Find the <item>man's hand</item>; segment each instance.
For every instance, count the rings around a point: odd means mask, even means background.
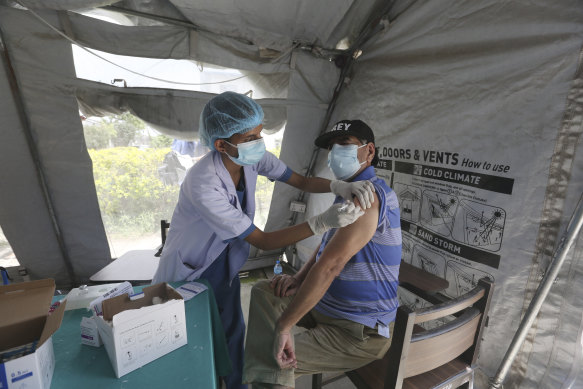
[[[273,278],[270,283],[270,287],[274,290],[274,295],[278,297],[286,297],[295,294],[298,289],[299,289],[300,283],[294,276],[283,274],[285,275],[278,275]]]
[[[277,363],[281,369],[296,368],[297,366],[297,361],[295,355],[293,340],[293,335],[288,331],[281,331],[276,327],[273,349],[274,356]]]
[[[371,207],[374,200],[373,192],[375,191],[374,186],[369,180],[350,182],[346,182],[339,180],[333,180],[330,184],[331,192],[338,196],[339,196],[348,201],[352,201],[353,196],[357,197],[360,203],[364,208],[362,209],[367,209]]]
[[[315,235],[322,234],[332,228],[341,228],[353,223],[361,216],[365,213],[363,210],[350,201],[346,201],[345,203],[341,203],[333,204],[329,209],[318,215],[314,216],[307,220],[308,225]]]

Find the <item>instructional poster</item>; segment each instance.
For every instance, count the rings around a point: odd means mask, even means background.
[[[505,222],[508,216],[504,207],[512,193],[514,182],[509,165],[482,159],[473,159],[455,152],[381,147],[377,149],[380,160],[376,167],[378,176],[384,178],[397,195],[399,200],[403,241],[402,246],[402,260],[448,280],[451,286],[443,293],[452,297],[458,296],[472,289],[480,278],[487,277],[494,281],[493,274],[500,264],[500,251],[504,243]]]

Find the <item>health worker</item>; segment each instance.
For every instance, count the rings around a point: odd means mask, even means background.
[[[211,151],[190,168],[180,188],[179,199],[172,217],[168,234],[153,283],[200,279],[207,279],[213,289],[226,335],[233,372],[225,378],[227,389],[246,388],[242,383],[245,326],[241,309],[239,271],[248,258],[250,244],[264,250],[278,249],[333,228],[338,228],[351,224],[365,212],[351,201],[355,195],[364,208],[369,208],[374,200],[374,186],[368,181],[349,182],[302,176],[294,172],[275,156],[265,150],[265,144],[261,134],[264,115],[262,108],[248,96],[232,92],[225,92],[208,101],[201,114],[199,129],[200,139]],[[255,209],[255,188],[258,175],[286,183],[306,192],[319,193],[331,192],[347,200],[346,204],[336,204],[321,214],[311,218],[306,222],[273,232],[264,232],[253,224]]]

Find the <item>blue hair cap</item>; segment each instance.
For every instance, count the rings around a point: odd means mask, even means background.
[[[237,133],[244,133],[249,131],[261,124],[263,122],[264,114],[261,106],[252,99],[242,94],[229,91],[220,94],[211,99],[204,107],[200,117],[199,132],[199,136],[204,145],[208,147],[212,150],[215,150],[214,144],[215,140],[220,139],[228,138]]]

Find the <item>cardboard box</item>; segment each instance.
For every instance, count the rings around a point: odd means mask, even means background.
[[[51,335],[60,327],[65,309],[66,303],[60,304],[50,315],[48,314],[55,288],[54,280],[49,279],[0,286],[0,350],[0,354],[14,356],[0,365],[0,389],[27,388],[49,389],[55,366],[55,360]]]
[[[101,338],[116,374],[118,378],[178,348],[187,344],[184,301],[181,295],[165,283],[161,283],[143,289],[143,294],[132,296],[123,295],[103,301],[103,315],[95,318]],[[161,299],[164,303],[152,305],[155,297]]]
[[[107,292],[103,295],[99,296],[89,303],[89,308],[93,311],[94,315],[102,316],[103,314],[102,303],[104,300],[123,295],[133,295],[133,288],[130,282],[125,281]]]

